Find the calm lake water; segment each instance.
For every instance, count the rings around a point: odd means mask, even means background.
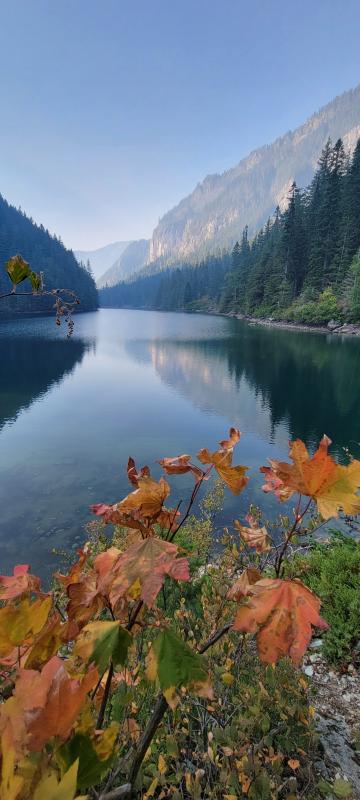
[[[276,501],[262,493],[258,467],[269,457],[286,457],[288,439],[300,436],[311,449],[325,431],[334,441],[333,451],[342,459],[345,447],[360,458],[360,340],[321,334],[310,334],[251,326],[237,320],[220,317],[137,311],[103,310],[76,316],[74,338],[66,340],[66,329],[57,329],[53,318],[24,319],[0,324],[0,541],[1,553],[0,572],[7,572],[16,563],[31,562],[32,571],[45,576],[60,563],[51,548],[77,548],[85,538],[84,525],[92,519],[88,505],[97,502],[115,502],[129,490],[125,470],[128,455],[134,456],[139,466],[149,462],[157,476],[160,472],[155,459],[185,452],[195,454],[200,447],[216,448],[217,441],[225,436],[230,424],[240,428],[244,434],[236,452],[236,461],[251,466],[251,480],[246,491],[238,498],[227,495],[228,520],[244,515],[250,502],[261,503],[270,516],[280,509]],[[187,475],[177,479],[174,499],[186,497],[191,484]]]

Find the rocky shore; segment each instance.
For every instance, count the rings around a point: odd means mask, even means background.
[[[344,323],[334,320],[330,320],[327,325],[312,325],[301,323],[295,323],[283,321],[279,321],[272,318],[258,318],[234,312],[227,312],[224,316],[243,320],[252,325],[259,325],[284,329],[289,329],[316,333],[320,332],[336,334],[360,336],[360,326],[352,323]]]

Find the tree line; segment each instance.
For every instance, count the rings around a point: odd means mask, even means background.
[[[5,265],[11,257],[18,253],[30,263],[32,269],[44,273],[45,289],[57,288],[71,290],[80,299],[80,310],[92,310],[98,308],[98,298],[96,286],[92,276],[86,268],[78,263],[72,251],[65,248],[60,238],[51,235],[43,225],[38,225],[21,210],[11,205],[0,195],[0,295],[8,290],[8,280],[5,270]],[[1,313],[17,311],[21,312],[44,311],[52,310],[53,301],[46,296],[34,298],[30,296],[26,297],[4,299],[1,305]],[[28,282],[24,282],[25,289]]]
[[[350,157],[346,152],[340,138],[334,145],[328,140],[321,154],[314,177],[308,187],[301,189],[293,181],[285,209],[276,208],[274,213],[250,243],[247,225],[231,253],[224,251],[216,256],[209,256],[196,264],[181,265],[149,276],[142,276],[103,290],[101,294],[101,304],[106,306],[137,307],[172,310],[216,310],[314,323],[326,322],[332,318],[360,321],[360,139]]]

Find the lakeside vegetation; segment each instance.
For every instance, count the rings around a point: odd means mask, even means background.
[[[163,310],[214,310],[316,325],[327,323],[332,320],[360,323],[360,139],[351,157],[346,154],[340,138],[333,146],[329,140],[321,153],[317,169],[310,185],[304,190],[292,184],[285,210],[276,209],[274,215],[249,243],[247,226],[243,231],[240,243],[236,242],[231,254],[227,252],[207,257],[199,263],[178,265],[152,275],[143,274],[131,280],[100,291],[100,301],[103,306],[147,308]]]
[[[92,506],[97,521],[88,528],[89,539],[68,571],[55,573],[52,591],[44,591],[27,565],[18,565],[11,576],[0,576],[0,683],[1,797],[14,800],[52,800],[92,797],[106,800],[135,797],[181,800],[237,800],[349,798],[354,794],[350,781],[329,770],[325,781],[316,774],[317,742],[311,686],[300,668],[314,630],[328,630],[328,623],[319,615],[322,595],[327,603],[327,581],[333,573],[334,552],[325,550],[315,570],[311,566],[318,553],[305,555],[318,525],[342,512],[351,515],[359,512],[360,462],[351,458],[347,466],[338,465],[328,452],[330,440],[325,436],[312,457],[299,439],[291,444],[288,463],[272,460],[269,467],[261,467],[265,491],[273,491],[281,502],[294,497],[294,512],[282,513],[274,524],[265,523],[260,510],[252,507],[243,523],[237,520],[219,533],[223,548],[216,561],[210,562],[216,515],[223,502],[225,489],[238,496],[248,483],[247,468],[232,462],[241,436],[233,427],[214,453],[201,448],[194,463],[185,455],[160,459],[163,476],[156,480],[146,465],[139,470],[131,457],[126,470],[132,491],[119,502]],[[195,481],[185,510],[165,506],[174,479],[187,473]],[[345,650],[330,650],[331,660],[347,663],[357,635],[356,622],[348,615],[343,637]],[[205,495],[196,514],[194,502],[211,473],[218,476],[213,489]],[[300,578],[316,578],[319,598]],[[358,544],[350,548],[355,569],[359,558]],[[335,608],[338,618],[347,613],[341,598]],[[335,596],[341,597],[341,583],[335,586]],[[110,538],[106,526],[113,526]]]

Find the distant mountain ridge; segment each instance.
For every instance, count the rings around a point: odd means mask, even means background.
[[[247,223],[250,236],[264,224],[277,205],[283,208],[293,179],[301,186],[308,184],[314,172],[319,154],[329,136],[334,141],[341,137],[347,150],[353,148],[360,134],[360,85],[337,97],[308,119],[303,125],[279,138],[272,143],[253,151],[233,168],[221,174],[209,175],[197,186],[192,193],[164,215],[155,229],[150,242],[148,263],[170,264],[200,257],[224,247],[230,248],[239,237],[242,229]]]
[[[75,250],[74,255],[78,262],[82,262],[86,267],[88,260],[96,282],[104,272],[113,265],[113,264],[130,244],[130,241],[117,241],[93,250]]]
[[[149,256],[149,240],[141,239],[129,243],[110,268],[105,271],[98,279],[97,284],[100,289],[106,286],[112,287],[120,281],[129,277],[134,273],[139,271],[147,264]]]

